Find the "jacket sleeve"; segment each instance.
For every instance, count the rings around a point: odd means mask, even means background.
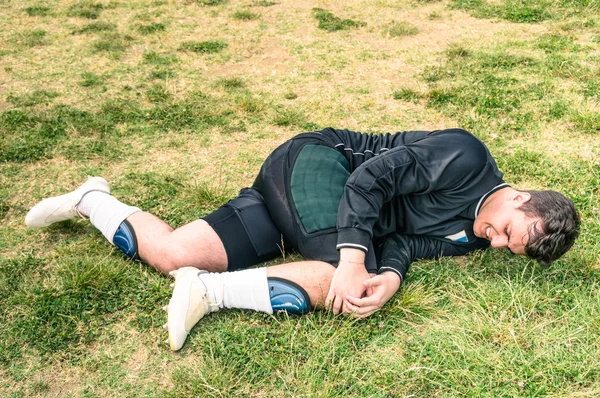
[[[424,139],[394,148],[365,162],[353,171],[346,183],[339,206],[337,219],[338,235],[337,248],[351,247],[366,251],[372,236],[372,229],[384,204],[401,195],[422,194],[448,189],[467,184],[475,178],[487,163],[487,149],[464,130],[454,129],[431,134]]]
[[[445,256],[461,256],[471,251],[478,249],[487,247],[489,243],[480,241],[470,245],[460,245],[424,236],[416,235],[409,235],[391,234],[384,242],[382,246],[381,255],[379,263],[378,274],[385,272],[394,272],[400,276],[402,282],[404,281],[411,263],[417,260],[424,259],[430,259]]]

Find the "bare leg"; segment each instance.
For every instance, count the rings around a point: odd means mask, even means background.
[[[175,281],[173,294],[167,307],[168,319],[166,326],[169,333],[168,342],[172,350],[179,350],[183,345],[188,334],[194,325],[206,315],[224,308],[232,308],[247,309],[272,313],[268,277],[278,277],[292,281],[301,286],[308,293],[310,302],[313,308],[323,308],[324,304],[335,269],[332,265],[319,261],[303,261],[301,262],[289,263],[263,268],[249,269],[237,272],[215,273],[202,273],[191,267],[184,268],[174,273]]]
[[[177,229],[174,229],[154,215],[144,212],[137,212],[127,218],[135,231],[140,259],[164,274],[179,268],[189,266],[212,272],[223,272],[227,270],[227,256],[223,245],[217,234],[207,222],[201,219],[196,220]]]
[[[311,304],[315,308],[320,308],[324,307],[325,299],[328,293],[330,285],[335,269],[331,264],[320,261],[302,261],[267,267],[267,276],[283,278],[294,282],[304,288],[309,295]]]

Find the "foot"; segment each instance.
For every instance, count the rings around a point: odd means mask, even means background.
[[[175,279],[173,294],[168,306],[164,308],[168,311],[168,320],[166,326],[169,336],[167,341],[173,351],[179,350],[183,345],[187,336],[196,323],[206,315],[219,310],[218,304],[211,301],[207,294],[207,288],[204,282],[200,279],[200,275],[207,272],[193,267],[186,267],[170,273]]]
[[[26,225],[32,228],[39,228],[46,227],[54,223],[78,217],[86,217],[77,210],[77,206],[85,194],[94,191],[100,191],[109,194],[110,190],[109,184],[102,177],[88,177],[88,180],[77,189],[67,194],[49,198],[43,200],[33,207],[28,213],[25,220]]]

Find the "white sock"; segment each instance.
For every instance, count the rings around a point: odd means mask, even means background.
[[[110,194],[102,191],[90,191],[83,196],[81,200],[77,206],[77,210],[82,214],[89,217],[92,209],[99,201],[103,200],[106,196],[110,196]]]
[[[141,211],[139,208],[127,205],[119,201],[114,197],[106,193],[97,191],[93,191],[84,195],[81,201],[77,206],[77,210],[83,214],[89,216],[92,224],[113,244],[113,238],[120,224],[133,213]]]
[[[270,298],[266,267],[261,268],[249,269],[240,271],[220,273],[204,273],[199,276],[207,288],[207,293],[212,301],[218,304],[220,308],[228,308],[247,309],[273,314]]]

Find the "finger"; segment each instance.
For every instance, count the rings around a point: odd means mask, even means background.
[[[365,318],[371,315],[379,309],[380,308],[373,306],[369,306],[371,307],[361,308],[357,311],[353,312],[352,315],[357,318]]]
[[[341,314],[345,315],[349,315],[352,314],[353,311],[348,307],[348,303],[344,301],[342,305],[341,312]]]
[[[355,306],[360,307],[362,306],[365,299],[366,298],[358,298],[350,296],[346,296],[346,301]]]
[[[325,308],[327,309],[331,309],[331,307],[335,298],[335,294],[333,290],[334,289],[330,289],[326,298],[325,303]]]
[[[333,311],[334,315],[335,315],[339,314],[342,308],[343,300],[339,297],[337,295],[333,301]]]
[[[353,314],[357,313],[360,309],[360,308],[350,303],[349,301],[345,300],[344,303],[344,313],[349,314]]]
[[[351,300],[355,302],[358,301],[365,301],[361,299],[355,299],[357,298],[347,296],[347,298],[344,302],[346,307],[345,312],[346,313],[355,317],[359,318],[363,318],[368,316],[377,311],[380,307],[375,304],[360,306],[355,305],[350,302]]]
[[[380,276],[382,275],[378,275],[376,276],[368,279],[363,282],[364,286],[367,288],[373,288],[380,285],[384,282],[384,279]]]
[[[370,306],[358,307],[354,306],[355,309],[350,314],[358,318],[363,318],[370,315],[380,309],[379,308],[379,307],[375,305],[368,305]]]
[[[359,307],[355,306],[357,305],[352,304],[347,300],[343,300],[342,303],[342,312],[347,313],[345,314],[350,314],[357,310]]]
[[[358,298],[347,296],[347,300],[352,304],[359,307],[376,306],[379,301],[379,298],[373,296],[369,296],[362,298]]]

